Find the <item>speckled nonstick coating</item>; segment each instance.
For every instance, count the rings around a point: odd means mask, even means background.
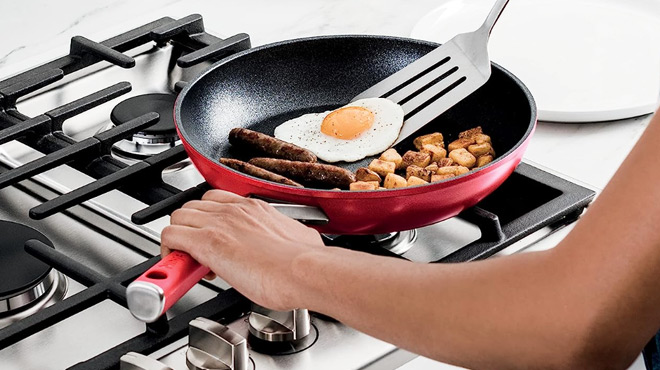
[[[268,198],[320,207],[330,218],[330,224],[316,227],[323,232],[342,234],[381,233],[420,227],[446,219],[475,204],[499,186],[513,171],[519,162],[535,127],[536,109],[532,96],[524,85],[509,72],[494,64],[491,78],[484,86],[421,130],[418,134],[439,131],[443,133],[448,144],[462,131],[480,125],[491,138],[498,157],[491,164],[465,175],[441,182],[422,186],[392,190],[359,192],[300,189],[268,182],[239,173],[218,163],[220,157],[240,157],[227,141],[228,132],[235,127],[243,127],[273,135],[274,127],[289,119],[309,112],[320,112],[347,104],[352,97],[433,49],[437,44],[416,40],[378,36],[331,36],[291,40],[247,50],[222,60],[186,86],[177,99],[175,107],[175,120],[179,134],[192,160],[211,185],[243,195],[256,195]],[[361,161],[338,165],[354,170],[369,163],[374,158],[367,158]],[[400,153],[412,148],[412,137],[396,146]]]

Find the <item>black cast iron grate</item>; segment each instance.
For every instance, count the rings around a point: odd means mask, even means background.
[[[122,53],[147,42],[162,46],[172,41],[189,51],[176,61],[183,68],[250,48],[249,36],[241,34],[223,40],[205,33],[201,15],[191,15],[178,20],[165,17],[100,43],[78,36],[71,40],[71,54],[0,82],[0,144],[17,140],[45,154],[43,158],[0,174],[0,189],[65,163],[98,180],[78,189],[50,200],[30,210],[30,217],[40,219],[74,206],[111,190],[117,189],[149,205],[132,216],[133,223],[143,224],[169,214],[187,201],[200,198],[210,187],[206,182],[184,191],[164,183],[161,177],[163,169],[188,157],[182,147],[178,146],[130,166],[110,156],[111,144],[157,122],[158,116],[154,113],[146,114],[116,128],[78,142],[62,133],[62,122],[130,91],[130,83],[121,82],[35,117],[29,117],[16,110],[17,100],[61,79],[66,75],[104,60],[123,68],[132,68],[136,61]],[[478,205],[458,216],[480,226],[482,238],[436,262],[459,262],[486,258],[545,226],[569,223],[576,220],[594,196],[594,192],[523,163],[498,190]],[[87,289],[59,303],[0,330],[0,350],[106,299],[126,306],[126,285],[156,263],[159,257],[155,257],[116,276],[107,278],[37,241],[31,241],[25,246],[28,251],[57,269],[86,285]],[[232,289],[223,291],[217,289],[218,296],[170,320],[164,318],[146,327],[143,333],[70,369],[118,369],[120,357],[130,351],[148,354],[186,335],[189,320],[201,316],[220,321],[230,321],[244,314],[249,309],[249,301]],[[398,257],[389,251],[369,249],[369,253]],[[359,249],[347,241],[343,247]],[[186,81],[179,81],[176,88],[181,88]]]
[[[86,286],[86,289],[60,302],[12,324],[0,330],[0,350],[70,317],[107,299],[126,307],[126,285],[139,276],[159,260],[159,257],[154,257],[113,277],[105,277],[84,265],[66,256],[40,241],[32,239],[26,243],[26,250],[62,273]],[[204,317],[227,324],[245,315],[250,307],[250,302],[233,289],[223,290],[206,283],[206,286],[219,292],[215,297],[169,320],[164,316],[154,323],[146,324],[144,332],[86,361],[69,368],[79,370],[118,369],[120,357],[130,351],[148,354],[169,344],[187,335],[189,322],[198,317]]]
[[[62,133],[64,121],[131,91],[131,83],[121,82],[34,117],[29,117],[16,110],[16,100],[62,79],[66,75],[90,66],[100,61],[106,61],[123,68],[132,68],[136,60],[122,53],[143,44],[152,43],[162,46],[171,41],[188,52],[176,61],[183,68],[210,60],[214,60],[251,47],[248,35],[239,34],[223,40],[204,32],[202,16],[194,14],[178,20],[165,17],[100,43],[78,36],[71,39],[70,54],[0,82],[0,145],[15,139],[45,154],[42,158],[0,174],[0,189],[66,163],[97,180],[76,193],[64,194],[29,212],[32,218],[42,218],[116,188],[148,205],[178,194],[180,190],[163,182],[161,176],[163,169],[186,158],[186,154],[179,146],[131,166],[113,158],[110,154],[112,144],[158,122],[158,113],[149,113],[114,128],[78,142]],[[155,257],[116,276],[107,278],[34,239],[26,244],[26,250],[61,272],[87,286],[85,290],[0,330],[0,349],[5,348],[107,299],[126,307],[126,285],[158,261],[159,257]],[[82,363],[75,365],[71,369],[118,369],[120,356],[130,351],[149,353],[187,335],[188,323],[193,319],[201,316],[227,323],[244,315],[249,308],[249,301],[232,289],[224,291],[206,283],[208,288],[219,292],[214,298],[169,320],[165,317],[154,323],[146,325],[143,333]],[[141,181],[127,182],[135,176]],[[181,87],[186,81],[179,81],[176,86]]]
[[[52,214],[113,189],[117,189],[147,204],[152,204],[181,192],[176,188],[163,182],[160,174],[164,168],[187,157],[181,148],[176,148],[137,164],[124,172],[129,166],[109,155],[113,143],[130,136],[144,128],[155,123],[158,117],[144,115],[130,125],[122,125],[89,139],[77,142],[62,132],[64,121],[131,91],[131,83],[121,82],[74,101],[35,117],[29,117],[16,110],[17,100],[57,81],[65,76],[101,61],[106,61],[123,68],[130,68],[135,65],[134,59],[122,53],[141,45],[151,43],[162,46],[171,41],[189,52],[176,60],[179,66],[186,67],[223,57],[250,47],[249,35],[239,34],[223,40],[204,32],[202,16],[194,14],[178,20],[165,17],[97,44],[79,35],[71,39],[70,54],[0,82],[0,144],[17,140],[45,154],[45,157],[0,175],[0,189],[65,163],[96,179],[103,179],[85,188],[87,192],[73,194],[43,208],[30,213],[33,218],[43,218],[47,214]],[[126,174],[140,177],[141,181],[126,182]]]
[[[489,257],[531,234],[547,226],[558,227],[569,224],[577,220],[595,196],[595,192],[522,162],[512,175],[497,189],[477,205],[463,212],[457,216],[479,227],[482,235],[479,239],[434,262],[435,263],[449,263],[470,261],[484,259]],[[385,249],[374,250],[361,248],[367,243],[360,243],[349,236],[340,236],[331,242],[347,248],[390,257],[401,257]]]

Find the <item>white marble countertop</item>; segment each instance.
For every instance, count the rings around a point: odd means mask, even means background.
[[[56,2],[41,0],[3,3],[0,19],[3,31],[0,35],[0,79],[67,53],[71,36],[80,35],[99,41],[162,16],[178,18],[194,13],[203,14],[207,29],[222,37],[244,32],[250,34],[253,46],[281,40],[306,36],[337,34],[378,34],[400,36],[409,36],[416,22],[439,4],[438,0],[397,1],[393,0],[243,0],[239,1],[183,0],[157,1],[104,0],[100,1],[64,0]],[[573,179],[597,190],[604,187],[645,129],[651,117],[645,116],[616,122],[581,124],[540,123],[525,156],[526,160],[541,167]],[[403,367],[407,370],[426,368],[445,369],[452,367],[421,359]]]

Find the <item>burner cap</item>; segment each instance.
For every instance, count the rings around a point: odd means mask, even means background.
[[[380,247],[396,254],[401,255],[410,250],[417,238],[417,231],[415,229],[405,231],[389,233],[390,234],[364,235],[330,235],[322,234],[322,238],[327,245],[338,246],[342,246],[349,249],[368,251],[374,251],[374,248]]]
[[[121,102],[111,111],[111,121],[116,125],[120,125],[149,112],[157,112],[160,116],[159,122],[141,131],[142,134],[158,136],[169,136],[176,135],[175,122],[174,124],[173,112],[176,96],[172,94],[152,93],[132,97]]]
[[[24,250],[24,245],[28,240],[35,239],[39,240],[53,248],[53,245],[43,234],[27,226],[7,221],[0,221],[0,232],[3,236],[0,242],[0,298],[12,297],[25,291],[39,284],[47,276],[52,268]]]
[[[311,324],[309,335],[306,336],[298,340],[281,342],[273,342],[261,339],[258,338],[251,333],[249,333],[247,338],[250,348],[255,351],[261,353],[274,356],[289,355],[301,352],[311,347],[318,340],[319,334],[318,328],[313,324]]]

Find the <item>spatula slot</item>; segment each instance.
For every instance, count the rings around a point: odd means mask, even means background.
[[[420,88],[416,91],[410,94],[398,102],[400,105],[404,105],[422,93],[438,83],[445,79],[459,70],[459,66],[455,66],[447,71],[443,73],[438,77],[429,82]]]
[[[435,95],[429,99],[425,99],[424,103],[412,110],[404,116],[404,120],[406,120],[417,114],[433,103],[440,98],[456,88],[460,85],[467,80],[467,77],[463,76],[455,81]]]
[[[429,67],[418,74],[402,81],[402,83],[392,89],[384,94],[381,95],[382,98],[387,98],[393,101],[398,102],[399,98],[393,97],[394,94],[399,93],[403,89],[417,81],[421,78],[432,72],[441,66],[447,63],[452,59],[448,56],[438,62]],[[403,96],[406,97],[405,93]]]

